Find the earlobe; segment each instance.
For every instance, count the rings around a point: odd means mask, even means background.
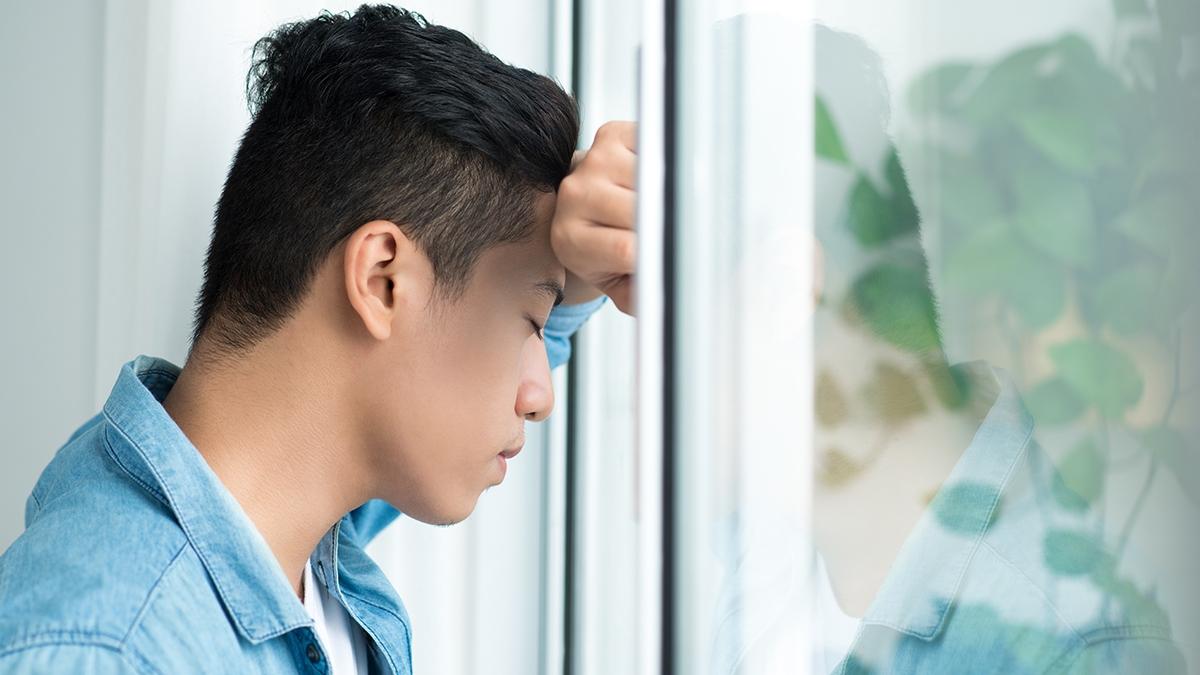
[[[369,334],[377,340],[389,339],[397,312],[408,306],[413,306],[411,295],[419,290],[418,279],[424,276],[424,256],[412,241],[392,222],[379,220],[369,222],[359,227],[346,241],[343,264],[347,298]]]

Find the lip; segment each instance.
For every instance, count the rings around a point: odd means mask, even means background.
[[[521,452],[523,447],[523,443],[513,448],[507,449],[499,453],[500,456],[506,459],[511,459]]]

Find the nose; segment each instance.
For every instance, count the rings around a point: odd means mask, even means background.
[[[554,403],[554,395],[548,359],[544,343],[536,339],[530,340],[521,361],[522,365],[515,406],[516,415],[530,421],[542,421],[551,413]]]

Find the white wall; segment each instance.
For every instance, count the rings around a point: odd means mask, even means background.
[[[103,5],[89,0],[48,4],[7,3],[0,26],[0,425],[4,438],[0,453],[0,551],[23,530],[24,503],[36,477],[57,446],[93,411],[96,254],[98,230]]]

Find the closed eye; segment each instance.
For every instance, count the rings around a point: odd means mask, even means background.
[[[540,340],[544,341],[544,327],[532,318],[529,318],[529,323],[533,326],[535,333]]]

